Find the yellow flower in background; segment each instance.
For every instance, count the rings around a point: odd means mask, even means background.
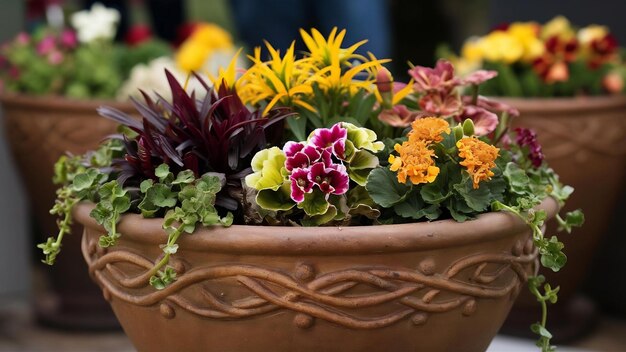
[[[218,26],[214,24],[201,24],[192,34],[189,39],[189,40],[200,43],[204,44],[204,45],[213,49],[223,49],[232,48],[233,44],[233,39],[229,32]]]
[[[495,161],[498,156],[499,149],[474,137],[467,137],[459,140],[456,145],[459,151],[459,157],[465,159],[458,164],[466,167],[467,171],[471,177],[473,182],[473,188],[475,189],[479,188],[479,183],[484,180],[488,180],[495,174],[490,170],[495,167]]]
[[[563,16],[557,16],[545,24],[542,28],[540,35],[541,39],[546,40],[551,37],[556,36],[563,40],[569,40],[575,36],[575,32],[568,19]]]
[[[484,59],[488,61],[499,62],[503,62],[509,64],[511,64],[520,60],[524,54],[524,46],[520,41],[509,33],[501,30],[496,30],[483,37],[480,41],[480,46],[482,50]]]
[[[198,43],[185,41],[180,47],[175,56],[177,66],[185,72],[198,71],[203,65],[210,53],[210,49]]]
[[[397,174],[398,183],[406,183],[407,178],[415,185],[422,183],[432,183],[436,178],[440,170],[435,164],[434,160],[435,154],[433,150],[429,149],[426,141],[422,140],[410,140],[394,146],[395,151],[399,153],[399,156],[390,155],[388,160],[390,164],[390,170],[398,173]]]
[[[461,51],[461,55],[463,59],[469,62],[475,62],[483,60],[483,49],[480,43],[481,38],[477,38],[469,38],[463,45]]]
[[[301,99],[304,95],[313,93],[309,71],[313,68],[306,59],[296,60],[294,50],[295,41],[291,45],[283,57],[266,41],[266,46],[270,54],[270,60],[266,62],[261,61],[261,47],[255,48],[254,56],[249,57],[253,64],[236,83],[238,92],[243,102],[247,104],[256,105],[263,101],[269,100],[264,111],[264,115],[280,101],[286,106],[297,105],[312,111],[316,109]]]
[[[521,60],[527,62],[531,62],[542,55],[544,54],[545,48],[544,44],[539,38],[540,25],[534,22],[516,22],[511,24],[507,30],[508,33],[519,41],[523,48],[523,52]]]
[[[434,143],[438,143],[442,141],[444,137],[442,135],[443,133],[450,134],[450,128],[448,122],[443,119],[435,117],[423,117],[415,120],[412,124],[412,129],[408,135],[409,141],[424,140],[427,144]]]
[[[232,38],[229,33],[217,25],[211,24],[200,24],[180,47],[175,55],[176,62],[179,68],[186,72],[197,71],[201,70],[205,63],[216,50],[233,48],[233,43]]]
[[[590,25],[579,30],[577,34],[577,38],[580,43],[582,47],[587,47],[595,40],[599,40],[603,38],[609,34],[609,30],[607,26],[594,25]]]

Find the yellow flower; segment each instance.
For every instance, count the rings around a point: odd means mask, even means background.
[[[524,48],[521,42],[516,38],[507,32],[497,30],[490,33],[481,39],[479,43],[482,50],[484,59],[493,62],[502,62],[509,64],[519,61],[522,57],[524,53]]]
[[[480,44],[480,38],[469,38],[463,45],[461,51],[461,55],[463,59],[469,62],[475,62],[482,61],[484,55],[482,46]]]
[[[232,48],[233,44],[232,39],[229,33],[216,25],[210,24],[201,24],[181,46],[175,54],[175,59],[179,68],[187,72],[195,71],[199,71],[210,56],[215,50]]]
[[[391,60],[378,60],[371,53],[369,59],[355,53],[358,48],[367,42],[365,39],[347,48],[342,48],[341,46],[346,33],[345,29],[337,33],[336,27],[331,30],[327,40],[317,29],[312,29],[310,34],[301,29],[300,32],[303,40],[309,51],[305,59],[311,66],[311,81],[317,83],[324,92],[331,90],[338,91],[347,91],[352,94],[361,89],[372,92],[375,73],[383,64]],[[356,80],[356,75],[367,76]]]
[[[294,41],[282,58],[279,52],[266,41],[266,46],[270,54],[270,60],[266,62],[261,61],[261,48],[255,48],[254,56],[248,56],[253,64],[236,83],[237,89],[243,102],[247,104],[257,105],[259,102],[269,100],[264,110],[264,114],[279,102],[285,106],[298,105],[312,111],[316,110],[303,100],[303,96],[312,93],[312,81],[310,76],[311,66],[307,59],[296,60],[294,52]]]
[[[428,144],[441,142],[443,139],[442,133],[450,134],[450,130],[448,122],[443,119],[435,117],[423,117],[415,120],[412,124],[412,129],[408,135],[409,141],[423,140]]]
[[[192,34],[188,40],[203,44],[205,46],[214,49],[227,49],[233,47],[233,41],[231,35],[225,30],[214,24],[210,24],[206,23],[200,25]]]
[[[495,161],[498,156],[499,149],[474,137],[461,138],[456,145],[459,150],[459,157],[465,159],[458,164],[466,167],[467,171],[471,177],[473,182],[473,188],[475,189],[479,188],[479,181],[488,180],[495,174],[490,170],[495,167]]]
[[[428,148],[428,144],[423,140],[410,140],[394,146],[395,151],[399,153],[399,156],[390,155],[388,160],[390,164],[390,170],[397,173],[398,182],[405,184],[408,176],[412,184],[416,185],[422,183],[430,183],[434,181],[439,173],[439,168],[434,165],[434,151]]]
[[[595,25],[590,25],[586,27],[579,30],[577,34],[577,38],[580,44],[581,51],[581,55],[586,58],[589,58],[593,54],[594,50],[592,47],[592,42],[601,40],[606,37],[609,33],[609,29],[605,26]]]
[[[206,60],[210,53],[210,48],[204,46],[200,44],[195,42],[185,41],[181,46],[177,52],[175,56],[176,62],[179,68],[186,72],[197,71],[203,66]]]
[[[210,78],[213,83],[215,89],[218,90],[223,82],[227,87],[231,88],[235,86],[237,80],[236,73],[237,75],[236,69],[240,54],[244,48],[240,48],[233,57],[230,62],[226,69],[219,67],[217,77],[210,76]]]
[[[587,46],[591,44],[594,40],[598,40],[604,38],[610,32],[606,26],[594,25],[590,25],[583,28],[578,31],[577,37],[582,47],[583,46]]]
[[[301,28],[300,31],[302,38],[309,51],[308,56],[313,64],[320,68],[332,65],[334,60],[337,59],[341,65],[349,64],[349,60],[354,59],[358,59],[365,62],[365,58],[354,53],[358,48],[367,42],[367,40],[363,40],[347,48],[340,48],[346,33],[345,29],[337,33],[337,27],[333,27],[327,39],[315,28],[311,29],[311,35]]]
[[[564,16],[557,16],[544,25],[541,31],[541,39],[545,40],[551,37],[556,36],[564,40],[568,40],[575,36],[575,32],[570,23]]]
[[[507,32],[513,37],[519,41],[523,48],[523,53],[521,59],[526,62],[531,62],[542,55],[544,53],[545,49],[544,43],[538,38],[539,30],[539,25],[534,22],[515,22],[509,26]]]

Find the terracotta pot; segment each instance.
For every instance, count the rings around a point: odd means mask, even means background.
[[[156,291],[148,285],[148,271],[161,254],[159,246],[167,238],[162,228],[162,219],[146,219],[134,214],[123,216],[118,228],[122,236],[116,246],[106,250],[99,248],[96,242],[104,230],[88,216],[94,204],[83,203],[76,207],[75,219],[85,226],[82,247],[91,274],[101,287],[128,336],[139,351],[381,351],[484,351],[500,327],[528,276],[537,270],[537,255],[527,226],[515,216],[505,213],[488,213],[471,222],[459,223],[449,220],[399,225],[355,227],[286,227],[234,226],[227,228],[200,229],[181,239],[172,265],[178,273],[176,282],[164,290]],[[552,217],[557,209],[555,201],[549,198],[541,205]]]
[[[21,95],[6,95],[0,97],[2,104],[6,136],[20,177],[24,183],[36,223],[36,231],[42,235],[35,240],[39,243],[46,238],[57,233],[56,218],[48,213],[56,198],[56,186],[52,184],[53,166],[59,157],[66,153],[81,154],[96,147],[105,136],[115,132],[117,124],[96,114],[96,108],[102,105],[113,106],[126,112],[134,112],[133,105],[99,101],[73,101],[58,97],[32,97]],[[55,266],[44,271],[50,287],[45,294],[39,295],[36,304],[36,315],[41,322],[59,327],[81,329],[95,329],[116,327],[117,323],[106,302],[102,299],[98,289],[85,273],[85,268],[80,253],[80,236],[69,236],[63,245],[63,255],[59,257]]]
[[[588,330],[594,310],[589,303],[575,297],[589,271],[596,250],[603,239],[621,192],[626,172],[626,96],[600,97],[540,99],[499,99],[519,109],[521,116],[514,121],[514,126],[528,127],[536,131],[548,163],[560,176],[562,182],[574,187],[575,191],[566,206],[565,211],[582,208],[586,218],[584,226],[560,237],[565,244],[565,252],[570,259],[565,268],[556,275],[547,269],[541,271],[553,285],[560,285],[559,301],[551,310],[548,327],[563,341],[579,338],[584,330]],[[535,301],[529,294],[522,295],[514,307],[511,319],[519,318],[517,323],[524,334],[528,331],[526,327],[534,318],[520,318]],[[557,232],[554,220],[548,227],[548,234]]]

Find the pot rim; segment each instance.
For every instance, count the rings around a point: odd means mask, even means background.
[[[521,115],[522,119],[525,113],[560,114],[570,112],[574,114],[586,113],[590,111],[621,109],[626,108],[626,96],[620,95],[611,95],[609,96],[587,96],[565,97],[532,97],[528,98],[516,97],[488,97],[490,98],[510,105],[520,111]]]
[[[111,107],[122,111],[126,113],[131,113],[135,112],[135,106],[130,102],[123,102],[110,99],[88,99],[84,100],[67,98],[63,96],[53,95],[38,96],[26,94],[14,93],[4,93],[0,95],[0,101],[4,107],[15,107],[23,109],[34,109],[39,110],[60,109],[70,111],[95,113],[97,108],[103,106]]]
[[[236,254],[291,255],[313,254],[318,255],[335,255],[404,252],[462,246],[473,243],[496,240],[524,232],[531,232],[526,223],[513,214],[505,212],[492,212],[479,215],[477,219],[459,223],[451,219],[417,223],[386,225],[334,227],[304,227],[233,225],[227,228],[217,226],[210,228],[200,228],[190,235],[181,236],[178,243],[180,248],[186,250]],[[140,214],[127,214],[122,216],[118,228],[124,241],[157,245],[167,242],[167,236],[162,228],[162,218],[144,219]],[[74,218],[85,227],[104,233],[104,228],[88,215],[95,206],[92,202],[81,202],[74,209]],[[547,198],[536,208],[545,210],[550,219],[558,212],[558,203],[552,198]]]

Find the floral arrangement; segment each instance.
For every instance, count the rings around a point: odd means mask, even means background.
[[[198,75],[203,92],[189,91],[169,72],[165,72],[171,91],[171,100],[144,95],[144,101],[135,104],[143,119],[137,120],[117,110],[105,107],[99,109],[100,114],[121,123],[120,134],[112,137],[97,150],[81,156],[65,156],[55,166],[55,182],[59,183],[58,199],[51,212],[59,216],[59,235],[39,245],[46,257],[44,263],[52,264],[60,251],[62,238],[69,232],[73,206],[82,200],[96,203],[91,216],[108,231],[100,239],[100,247],[112,247],[121,235],[115,228],[122,214],[137,213],[147,218],[161,217],[169,240],[161,246],[163,254],[150,272],[152,286],[160,290],[176,280],[176,272],[167,264],[178,248],[177,239],[201,226],[229,226],[233,224],[296,226],[340,226],[377,225],[448,219],[470,221],[481,213],[506,210],[522,218],[531,229],[544,266],[557,271],[566,263],[563,245],[556,236],[546,237],[541,229],[547,215],[534,207],[547,197],[553,197],[562,204],[573,190],[563,185],[545,162],[534,132],[524,129],[509,130],[509,120],[517,114],[516,110],[478,95],[479,85],[497,75],[491,71],[479,71],[462,79],[456,77],[451,63],[441,60],[435,68],[416,66],[409,70],[412,80],[405,84],[395,82],[382,64],[387,61],[355,53],[363,42],[345,48],[341,46],[345,31],[333,30],[326,38],[314,30],[301,33],[309,52],[297,57],[293,44],[283,55],[268,43],[269,60],[263,62],[260,47],[250,57],[251,67],[237,76],[235,60],[216,77],[211,87]],[[531,279],[531,289],[544,308],[544,318],[532,327],[540,336],[539,345],[545,350],[551,350],[545,315],[547,302],[555,302],[557,290],[546,285],[541,289],[542,277]],[[557,219],[565,231],[583,223],[582,214],[577,210]]]
[[[624,92],[624,76],[626,72],[616,39],[606,26],[592,25],[578,29],[572,26],[564,16],[558,16],[543,25],[535,22],[516,22],[500,26],[481,37],[471,37],[464,44],[461,51],[461,56],[457,57],[446,49],[442,49],[441,56],[450,58],[461,72],[467,72],[480,68],[494,70],[499,73],[497,78],[485,84],[481,89],[484,94],[494,96],[562,96],[616,94]]]
[[[0,47],[0,79],[3,91],[36,95],[61,95],[73,98],[110,98],[114,96],[132,67],[139,63],[170,53],[172,49],[166,44],[152,40],[131,47],[115,44],[113,41],[119,20],[119,14],[116,10],[107,8],[97,2],[91,9],[77,12],[71,16],[71,28],[39,28],[33,34],[21,33],[13,40]]]

